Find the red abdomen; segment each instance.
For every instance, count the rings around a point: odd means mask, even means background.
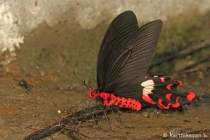
[[[104,106],[110,106],[114,105],[115,106],[119,106],[125,108],[129,108],[133,110],[141,110],[142,105],[141,104],[138,100],[130,98],[118,97],[111,93],[101,92],[100,92],[97,90],[91,90],[88,92],[88,96],[91,98],[97,98],[97,97],[101,99],[103,102]]]

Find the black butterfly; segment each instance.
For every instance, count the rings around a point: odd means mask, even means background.
[[[138,24],[137,19],[135,15],[132,11],[126,11],[117,16],[112,22],[109,27],[106,33],[102,42],[98,56],[97,67],[97,82],[98,88],[95,90],[90,90],[88,94],[90,98],[99,98],[103,102],[104,106],[118,106],[124,108],[129,108],[135,110],[141,110],[142,106],[141,102],[144,102],[156,105],[160,108],[166,109],[173,108],[179,108],[181,103],[180,103],[179,99],[184,98],[189,101],[193,100],[195,96],[195,92],[190,92],[187,94],[182,94],[177,91],[177,87],[181,85],[181,81],[176,81],[167,76],[156,76],[152,77],[145,75],[148,69],[154,55],[155,51],[162,28],[162,20],[155,20],[146,24],[138,29]]]

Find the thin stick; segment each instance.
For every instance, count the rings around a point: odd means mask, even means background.
[[[192,64],[181,69],[176,72],[179,73],[185,70],[188,70],[196,66],[209,60],[210,60],[210,56],[208,56]]]
[[[98,109],[102,107],[103,106],[99,105],[97,106],[96,106],[81,110],[75,113],[64,118],[59,122],[57,122],[43,129],[37,131],[31,134],[24,139],[25,140],[39,140],[51,135],[63,129],[64,126],[69,124],[74,125],[79,123],[77,122],[82,122],[87,120],[91,118],[92,118],[93,112],[96,111],[95,114],[99,115],[103,115],[104,110],[99,112],[98,113]],[[112,110],[110,109],[106,108],[109,110]],[[89,113],[91,114],[88,114]]]
[[[210,41],[205,41],[205,42],[195,45],[191,47],[189,47],[177,53],[175,53],[175,54],[168,57],[163,60],[160,61],[153,65],[151,65],[149,69],[151,69],[163,63],[164,62],[165,62],[174,58],[188,55],[196,52],[200,50],[205,48],[210,47]]]

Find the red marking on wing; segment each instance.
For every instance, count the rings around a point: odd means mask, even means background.
[[[171,104],[171,107],[176,108],[178,108],[180,105],[179,100],[178,102],[179,97],[176,98],[176,103],[175,104]]]
[[[179,84],[178,86],[181,86],[182,85],[182,81],[178,80],[176,81],[180,83]]]
[[[169,109],[170,107],[174,108],[178,108],[180,105],[179,100],[178,102],[179,97],[179,95],[176,99],[176,103],[172,104],[173,103],[168,103],[168,105],[166,106],[162,104],[163,99],[159,99],[158,101],[159,105],[160,108]],[[165,95],[166,99],[168,99],[170,101],[171,101],[171,97],[172,95],[173,94],[169,93],[167,95],[166,93],[166,97]]]
[[[169,104],[166,106],[162,104],[163,100],[164,99],[158,99],[159,108],[168,109],[170,108],[170,104]]]
[[[165,87],[169,90],[171,90],[171,86],[174,84],[169,84]]]
[[[165,78],[160,78],[161,82],[165,83],[163,82],[165,82]]]
[[[157,104],[153,101],[152,100],[149,96],[147,96],[143,95],[142,98],[143,100],[147,102],[153,104]]]
[[[171,100],[170,97],[171,99],[172,94],[170,93],[168,93],[165,95],[166,99]]]
[[[172,108],[178,108],[180,105],[179,100],[178,102],[179,97],[179,95],[176,99],[176,103],[172,104],[173,103],[169,103]],[[168,94],[167,93],[165,97],[170,101],[171,101],[171,97],[172,95],[173,94],[169,93]]]
[[[195,97],[196,96],[194,92],[190,91],[192,92],[189,92],[187,96],[186,95],[186,99],[189,101],[192,101]]]

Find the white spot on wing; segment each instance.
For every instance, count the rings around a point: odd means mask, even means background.
[[[152,94],[152,90],[154,89],[154,81],[152,80],[148,80],[146,81],[141,83],[141,86],[144,87],[143,90],[143,95],[148,96],[148,94]]]
[[[154,81],[150,79],[150,80],[145,81],[140,84],[142,85],[140,86],[145,87],[153,85],[152,86],[154,85]]]

